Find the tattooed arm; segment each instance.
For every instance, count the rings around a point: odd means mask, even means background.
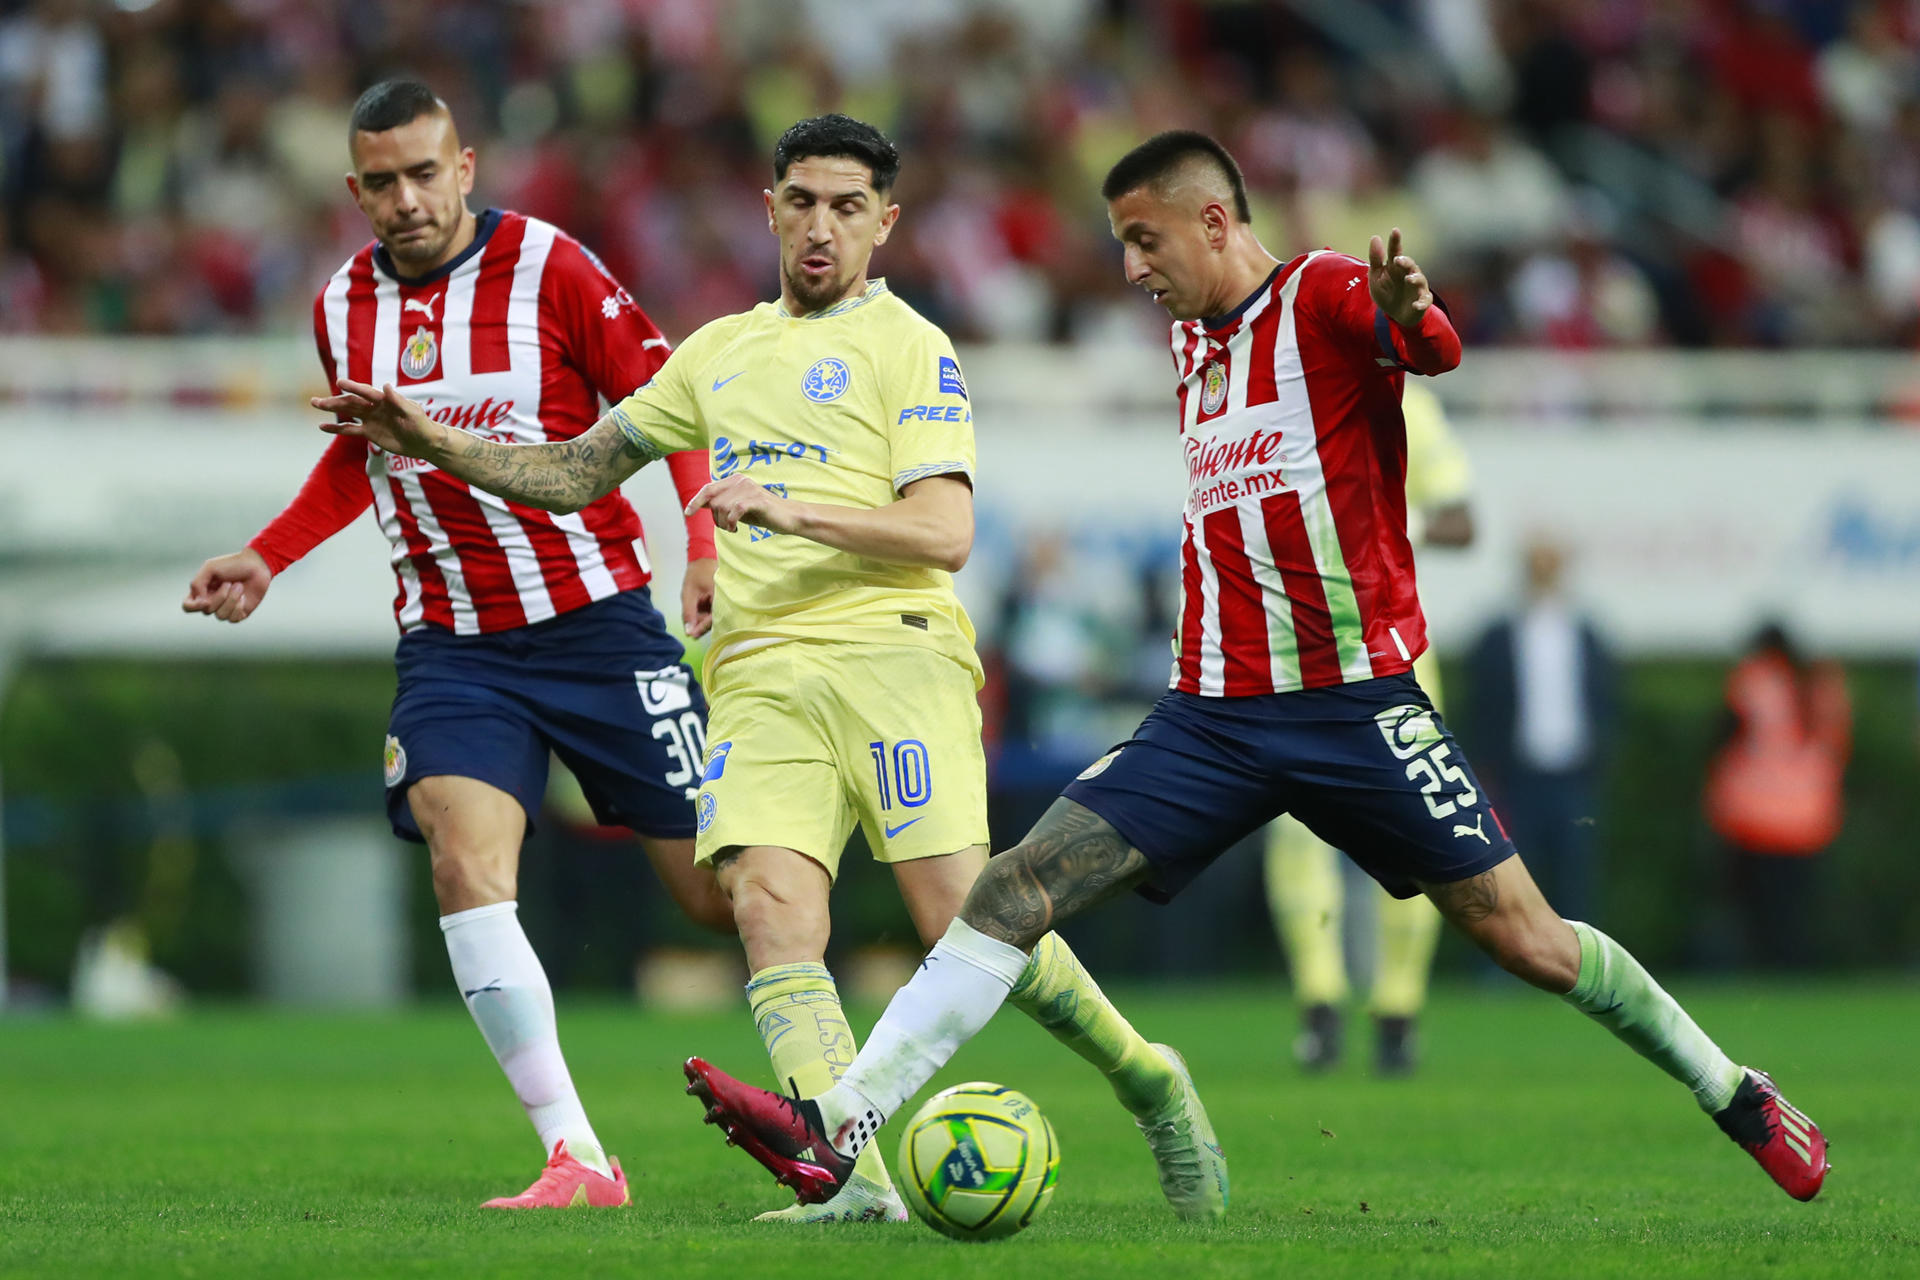
[[[603,418],[585,433],[569,441],[539,445],[503,445],[462,431],[448,430],[446,446],[427,458],[449,473],[500,496],[526,505],[560,513],[576,512],[614,489],[654,456],[637,450],[609,418]]]
[[[654,456],[633,445],[608,416],[573,440],[539,445],[504,445],[431,420],[420,407],[388,386],[382,389],[342,379],[339,394],[312,399],[313,406],[353,420],[322,424],[328,433],[358,437],[387,452],[423,459],[452,475],[506,499],[537,508],[564,513],[579,510],[609,492]]]
[[[1064,798],[1057,800],[1019,845],[991,859],[967,897],[960,916],[969,926],[989,936],[1030,951],[1040,938],[1059,924],[1141,882],[1150,870],[1146,858],[1109,824],[1085,807]]]

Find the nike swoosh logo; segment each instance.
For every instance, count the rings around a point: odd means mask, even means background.
[[[479,994],[487,992],[500,992],[500,979],[495,979],[480,987],[470,990],[463,990],[463,997],[469,999]]]
[[[885,835],[889,840],[908,827],[921,820],[922,815],[895,826],[885,826]]]
[[[742,371],[723,379],[715,380],[712,385],[712,390],[716,392],[723,388],[726,384],[734,380],[743,375],[747,371]]]

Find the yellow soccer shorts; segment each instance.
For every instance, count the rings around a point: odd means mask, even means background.
[[[820,863],[835,879],[843,849],[857,823],[879,862],[898,862],[948,854],[989,841],[981,715],[970,670],[928,648],[850,642],[787,640],[726,660],[709,681],[708,761],[697,801],[696,861],[705,865],[727,848],[766,845],[793,849]]]

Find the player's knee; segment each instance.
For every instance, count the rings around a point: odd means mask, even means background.
[[[968,926],[986,935],[1029,951],[1052,927],[1050,914],[1043,909],[1037,910],[1032,889],[1035,879],[1030,864],[1031,852],[1022,844],[993,857],[972,886],[959,916]]]
[[[442,915],[510,900],[516,896],[517,886],[512,859],[503,858],[480,843],[464,840],[455,835],[437,833],[430,843],[430,859],[434,890]]]
[[[767,942],[808,951],[823,951],[830,931],[825,894],[809,892],[797,885],[748,871],[728,878],[725,882],[733,927],[749,945]]]

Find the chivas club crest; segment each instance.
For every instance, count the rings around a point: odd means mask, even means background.
[[[405,345],[400,360],[400,366],[403,373],[411,379],[422,379],[428,376],[437,365],[438,355],[437,341],[431,330],[423,326],[416,329]]]
[[[1216,412],[1224,401],[1227,389],[1227,379],[1222,366],[1216,363],[1207,365],[1203,379],[1202,411],[1209,414]]]
[[[385,786],[390,789],[398,786],[406,776],[408,761],[404,747],[394,735],[388,734],[385,739],[385,745],[383,761]]]

